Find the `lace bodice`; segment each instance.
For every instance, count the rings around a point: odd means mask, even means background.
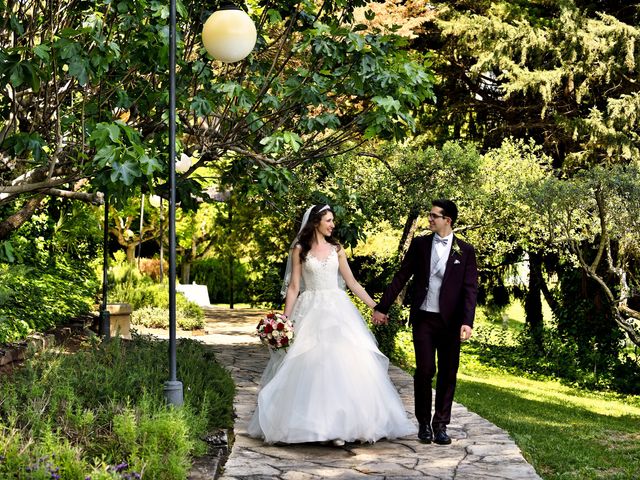
[[[311,252],[307,253],[306,261],[302,263],[302,276],[304,283],[304,291],[323,290],[335,289],[339,288],[338,275],[338,268],[339,264],[337,251],[333,248],[326,259],[317,259]]]

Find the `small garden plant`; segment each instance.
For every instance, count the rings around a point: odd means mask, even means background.
[[[179,379],[184,383],[184,406],[176,409],[165,404],[163,386],[168,377],[167,343],[135,335],[133,341],[125,342],[116,337],[106,344],[98,344],[96,340],[70,355],[63,350],[47,350],[30,358],[23,366],[0,378],[0,478],[47,479],[133,479],[140,478],[169,479],[186,478],[193,457],[205,453],[206,444],[200,439],[216,428],[232,426],[232,401],[235,388],[229,374],[217,363],[211,351],[196,341],[180,340],[177,351]]]

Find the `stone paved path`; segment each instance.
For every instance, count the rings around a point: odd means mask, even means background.
[[[238,309],[212,309],[207,312],[207,329],[197,338],[212,346],[219,361],[229,369],[237,385],[237,392],[234,405],[237,416],[235,427],[235,441],[221,478],[225,480],[245,479],[250,480],[272,479],[293,480],[322,479],[430,479],[437,480],[453,479],[458,480],[511,479],[524,480],[540,478],[532,467],[524,459],[518,447],[506,432],[458,404],[454,404],[451,423],[447,429],[453,441],[450,446],[428,445],[420,443],[415,436],[390,441],[382,440],[374,444],[347,444],[340,448],[328,445],[308,444],[280,446],[268,445],[247,436],[246,427],[255,407],[259,378],[268,359],[268,353],[253,334],[255,326],[261,315],[259,311]],[[389,373],[401,396],[408,412],[413,412],[412,377],[393,365]]]

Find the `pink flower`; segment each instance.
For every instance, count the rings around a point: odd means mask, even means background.
[[[286,348],[291,345],[294,335],[294,330],[293,323],[284,315],[272,312],[268,314],[257,323],[256,330],[256,334],[264,345],[266,345],[275,350],[282,348]]]

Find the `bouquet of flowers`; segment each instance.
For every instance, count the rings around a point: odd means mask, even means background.
[[[282,348],[287,348],[293,342],[294,330],[292,322],[285,315],[274,313],[269,313],[259,322],[256,328],[258,336],[263,344],[268,346],[274,350]]]

